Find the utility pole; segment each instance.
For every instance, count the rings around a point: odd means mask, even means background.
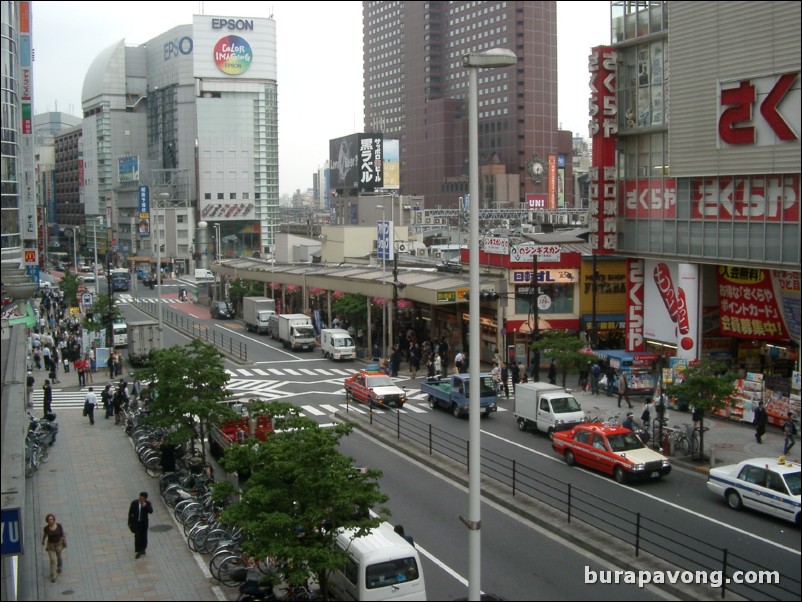
[[[111,250],[109,246],[107,246],[106,261],[106,273],[108,297],[108,309],[106,335],[106,345],[110,353],[113,349],[113,329],[114,303],[114,299],[112,287],[112,282],[111,271],[112,267],[111,256]]]
[[[531,304],[534,317],[534,324],[532,328],[532,340],[535,344],[539,339],[539,323],[538,300],[539,291],[538,272],[538,254],[537,243],[535,243],[535,248],[533,254],[532,296]],[[534,364],[532,372],[534,382],[540,382],[540,352],[538,348],[534,348]]]

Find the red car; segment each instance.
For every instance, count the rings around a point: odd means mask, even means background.
[[[343,381],[347,400],[352,400],[364,403],[370,406],[388,407],[393,406],[400,408],[407,402],[406,391],[394,384],[390,376],[382,372],[376,371],[363,371],[354,374]]]
[[[638,437],[629,429],[619,426],[610,427],[597,423],[579,425],[568,431],[555,432],[552,444],[555,451],[562,456],[568,465],[580,464],[613,475],[617,481],[656,479],[668,474],[672,470],[668,459],[659,453],[646,447]]]

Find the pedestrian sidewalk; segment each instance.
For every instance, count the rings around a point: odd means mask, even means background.
[[[718,466],[738,463],[751,458],[762,457],[778,457],[783,455],[784,437],[781,429],[772,426],[768,427],[762,444],[758,444],[755,438],[755,428],[750,423],[740,422],[712,416],[704,416],[704,426],[710,429],[704,433],[704,442],[705,454],[709,459],[703,463],[676,451],[670,457],[672,463],[705,472],[713,465]],[[611,396],[601,393],[597,396],[574,390],[574,394],[587,415],[605,418],[619,414],[622,422],[628,411],[632,411],[635,419],[639,424],[646,397],[631,396],[632,410],[626,407],[626,403],[622,400],[622,408],[617,407],[617,394]],[[668,414],[669,426],[674,427],[692,423],[691,413],[669,409]],[[799,462],[799,445],[790,451],[789,458]],[[653,406],[650,418],[654,419],[656,415]]]
[[[92,427],[79,409],[53,408],[58,414],[59,431],[56,443],[51,448],[48,461],[26,483],[27,508],[24,529],[24,555],[20,557],[20,600],[227,600],[226,591],[215,585],[208,572],[207,559],[189,551],[185,538],[159,494],[158,479],[150,479],[139,462],[124,429],[105,419],[101,408],[95,409],[96,424]],[[147,491],[155,509],[150,522],[148,554],[140,559],[134,559],[134,540],[127,527],[127,511],[130,503],[141,491]],[[53,512],[67,534],[68,547],[64,553],[64,570],[55,583],[49,581],[49,562],[40,542],[45,514]],[[61,387],[78,387],[77,373],[60,373]],[[106,370],[103,380],[95,378],[95,390],[99,391],[108,379]],[[42,370],[35,386],[40,388],[44,381]],[[42,408],[39,403],[33,413],[40,417]]]

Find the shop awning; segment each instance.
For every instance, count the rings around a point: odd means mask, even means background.
[[[596,314],[596,330],[616,330],[625,328],[626,322],[626,315],[623,313],[617,313],[613,314]],[[586,330],[592,328],[593,322],[593,314],[584,314],[582,317],[582,321]]]

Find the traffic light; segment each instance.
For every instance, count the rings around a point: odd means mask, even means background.
[[[498,300],[499,294],[495,292],[491,291],[482,291],[480,294],[480,301],[491,301]]]

